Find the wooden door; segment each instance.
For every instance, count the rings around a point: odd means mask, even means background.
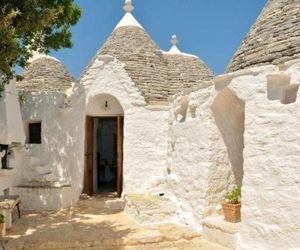
[[[121,197],[123,184],[123,133],[124,121],[124,117],[120,116],[118,116],[117,119],[117,193],[118,197]]]
[[[86,118],[85,143],[85,170],[84,177],[85,175],[84,182],[84,192],[88,194],[88,195],[92,195],[93,193],[93,173],[94,149],[94,145],[93,147],[94,141],[94,118],[92,117],[87,116]]]

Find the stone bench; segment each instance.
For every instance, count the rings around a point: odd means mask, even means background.
[[[7,229],[8,229],[12,227],[12,212],[15,207],[17,207],[18,211],[18,215],[20,219],[21,216],[20,211],[20,206],[19,208],[20,202],[20,196],[16,195],[9,195],[5,196],[0,196],[0,212],[2,212],[5,216],[5,223],[4,232],[6,228]]]

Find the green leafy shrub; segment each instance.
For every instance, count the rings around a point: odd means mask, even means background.
[[[5,217],[1,212],[0,214],[0,223],[4,223],[5,221]]]
[[[241,199],[241,188],[239,187],[234,188],[231,192],[229,192],[226,196],[226,202],[233,204],[239,204]]]

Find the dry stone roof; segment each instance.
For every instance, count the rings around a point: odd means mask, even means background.
[[[269,64],[279,64],[293,59],[300,58],[300,0],[269,0],[268,4],[265,7],[256,22],[252,27],[248,35],[234,56],[229,66],[227,71],[231,72],[255,66]]]
[[[211,71],[203,61],[197,57],[181,54],[170,54],[166,53],[165,56],[168,62],[168,81],[170,88],[170,94],[173,95],[183,90],[190,89],[191,87],[200,85],[205,82],[212,80],[213,74]]]
[[[207,80],[212,79],[213,75],[204,63],[196,57],[191,56],[164,54],[145,31],[144,29],[136,26],[123,26],[114,30],[112,34],[102,48],[100,49],[99,54],[113,56],[125,64],[125,68],[131,78],[147,101],[167,101],[169,97],[179,92],[185,88],[189,88],[194,84],[199,84],[201,80]]]
[[[22,74],[23,80],[17,83],[17,88],[21,91],[29,91],[33,92],[44,91],[56,91],[63,92],[70,88],[73,84],[74,80],[65,67],[61,62],[54,58],[49,56],[43,55],[33,59],[29,65],[25,69]]]
[[[125,68],[132,79],[144,96],[146,100],[154,99],[159,100],[165,100],[169,93],[166,79],[167,71],[167,61],[160,50],[143,29],[135,26],[125,26],[114,30],[112,34],[104,45],[100,51],[100,54],[105,55],[110,55],[115,57],[121,62],[125,63]]]

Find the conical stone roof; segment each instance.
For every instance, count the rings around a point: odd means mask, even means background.
[[[198,86],[205,82],[212,80],[214,76],[212,72],[204,62],[199,58],[195,56],[182,53],[178,54],[166,53],[165,56],[168,62],[168,81],[170,94],[173,95],[183,90],[188,89],[194,86]]]
[[[214,76],[212,72],[204,62],[199,58],[197,56],[181,52],[177,46],[178,41],[176,35],[173,35],[171,41],[173,46],[168,52],[164,52],[165,57],[167,58],[168,64],[168,81],[171,87],[170,89],[173,95],[177,93],[182,90],[189,89],[194,86],[198,86],[213,79]]]
[[[108,55],[116,57],[117,59],[125,64],[125,68],[131,78],[147,101],[165,101],[170,94],[166,76],[168,73],[167,61],[158,47],[152,40],[145,30],[137,26],[123,26],[115,29],[105,44],[100,50],[99,54],[104,55]]]
[[[300,0],[269,0],[268,4],[265,7],[256,22],[252,27],[248,35],[237,52],[235,54],[227,70],[229,72],[235,71],[255,66],[270,64],[279,64],[293,59],[300,58]]]
[[[174,53],[164,52],[153,42],[151,38],[142,27],[133,25],[119,27],[115,29],[107,41],[97,54],[114,56],[120,61],[125,64],[125,68],[131,78],[142,94],[145,98],[147,102],[164,102],[168,101],[169,97],[183,90],[199,84],[204,81],[210,80],[214,77],[212,73],[202,60],[195,56],[182,53]]]
[[[74,82],[73,78],[65,67],[60,61],[53,57],[45,55],[35,55],[28,66],[24,70],[22,74],[23,80],[17,83],[18,90],[28,92],[51,91],[63,92],[70,88]]]

